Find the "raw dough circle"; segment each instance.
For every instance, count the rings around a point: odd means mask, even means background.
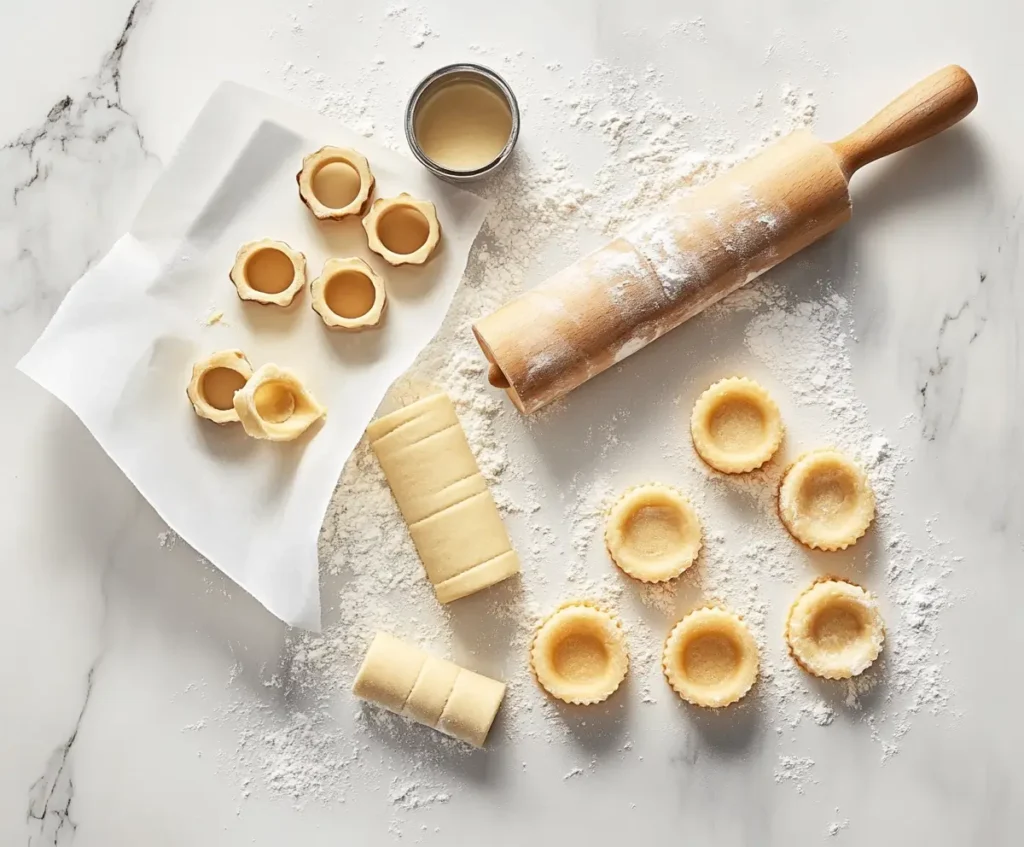
[[[862,537],[873,520],[876,500],[865,472],[849,458],[834,449],[819,449],[804,454],[786,471],[779,489],[779,515],[787,530],[799,541],[809,547],[829,551],[844,549]]]
[[[782,441],[783,429],[778,407],[767,392],[758,383],[746,378],[727,378],[714,383],[698,399],[691,415],[691,436],[698,455],[710,466],[724,473],[745,473],[759,468],[774,455]]]
[[[387,295],[383,279],[363,259],[356,257],[327,259],[320,275],[310,283],[312,306],[328,328],[351,331],[375,328],[381,324],[387,303]]]
[[[616,617],[590,601],[576,601],[562,605],[540,625],[535,635],[530,653],[531,666],[539,683],[551,696],[571,704],[594,704],[604,701],[616,691],[628,671],[628,656],[621,624]]]
[[[681,698],[694,705],[711,708],[718,708],[732,704],[747,694],[757,677],[759,661],[758,647],[749,629],[738,615],[719,607],[705,607],[692,612],[679,621],[667,637],[662,660],[663,671],[670,685]]]
[[[355,149],[326,146],[304,158],[297,179],[300,197],[318,220],[340,220],[351,215],[363,214],[374,188],[375,181],[366,158]]]
[[[306,267],[305,256],[289,247],[285,242],[268,239],[262,239],[241,245],[229,275],[240,299],[267,305],[289,306],[306,283]]]
[[[785,635],[791,656],[807,672],[826,679],[843,679],[858,675],[868,668],[880,654],[885,636],[885,629],[875,598],[860,586],[838,578],[829,577],[818,579],[793,602],[787,617]]]
[[[380,198],[374,202],[362,223],[367,235],[369,248],[392,265],[423,264],[434,254],[441,236],[441,229],[434,204],[429,201],[417,199],[406,193],[389,198]]]
[[[605,543],[610,556],[618,567],[631,577],[647,583],[666,581],[678,576],[694,562],[701,548],[702,540],[699,520],[686,498],[676,489],[660,484],[649,484],[627,489],[609,512],[605,532]]]
[[[190,381],[186,392],[196,414],[215,423],[222,424],[240,421],[233,404],[235,394],[245,386],[253,372],[249,362],[241,350],[233,349],[216,352],[194,364]]]

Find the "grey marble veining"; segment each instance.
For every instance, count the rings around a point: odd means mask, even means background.
[[[1024,266],[1024,111],[1017,105],[1024,9],[1008,0],[896,4],[871,0],[852,10],[830,4],[810,11],[786,3],[690,4],[683,13],[666,0],[645,0],[618,6],[579,0],[557,6],[529,0],[480,15],[471,3],[416,5],[382,29],[380,11],[355,4],[104,0],[88,13],[72,0],[50,0],[30,10],[50,23],[26,28],[37,43],[21,43],[22,4],[0,0],[14,25],[5,28],[0,77],[20,104],[36,103],[32,121],[0,117],[0,447],[0,580],[5,608],[0,631],[0,843],[42,845],[310,843],[460,843],[473,837],[499,844],[570,837],[579,825],[599,842],[676,839],[721,845],[811,843],[828,837],[829,822],[848,820],[834,843],[1015,844],[1022,828],[1020,683],[1005,663],[1024,646],[1018,599],[1024,591]],[[123,231],[175,143],[216,83],[227,77],[315,106],[326,96],[313,79],[321,66],[355,85],[354,63],[383,58],[388,81],[375,94],[398,114],[405,92],[428,66],[465,57],[478,44],[491,46],[493,64],[522,50],[530,68],[559,60],[568,76],[597,57],[641,72],[649,62],[708,111],[795,77],[817,92],[822,135],[834,138],[878,106],[877,95],[951,60],[967,65],[978,81],[982,102],[967,126],[856,178],[853,223],[805,256],[792,275],[808,297],[827,275],[852,303],[857,337],[851,353],[857,390],[872,419],[915,457],[898,505],[910,532],[944,538],[962,559],[951,581],[956,601],[942,628],[956,700],[948,716],[919,715],[897,754],[883,764],[857,723],[801,728],[800,750],[813,749],[818,762],[805,796],[772,779],[780,744],[755,708],[724,724],[706,715],[692,721],[691,732],[637,735],[646,762],[621,752],[639,705],[611,717],[600,734],[579,726],[572,750],[535,742],[434,764],[462,792],[417,816],[387,800],[388,785],[366,786],[357,803],[309,804],[300,812],[276,796],[242,797],[233,767],[239,739],[223,727],[184,731],[240,696],[272,716],[298,707],[299,694],[265,684],[269,674],[288,680],[288,631],[185,546],[160,547],[163,524],[68,412],[12,369],[75,280]],[[426,757],[423,737],[381,734],[360,754],[392,765]],[[579,459],[565,422],[547,428],[564,439],[565,451],[547,448],[554,474]],[[652,47],[679,16],[702,20],[669,51]],[[618,401],[593,394],[576,405],[594,415],[616,412]],[[342,56],[337,47],[355,15],[368,35]],[[559,143],[525,113],[524,131],[532,141]],[[414,48],[416,15],[429,22],[438,36]],[[668,724],[684,717],[665,701],[654,712]],[[529,90],[535,74],[516,73],[513,83]],[[660,349],[688,350],[685,338]],[[387,830],[400,815],[403,837]],[[587,773],[563,780],[575,764]]]

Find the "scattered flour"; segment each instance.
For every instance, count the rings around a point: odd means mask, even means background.
[[[472,659],[508,679],[508,692],[493,744],[526,739],[571,745],[574,735],[562,712],[537,690],[524,660],[535,623],[554,606],[551,598],[590,597],[620,610],[629,642],[636,697],[652,705],[665,690],[658,661],[667,626],[681,613],[710,598],[727,604],[743,615],[765,648],[756,706],[783,740],[796,745],[801,722],[861,721],[887,761],[917,712],[942,713],[951,701],[938,636],[940,615],[951,599],[943,583],[955,560],[937,541],[920,550],[901,528],[891,497],[908,459],[887,435],[873,428],[853,384],[850,350],[855,344],[849,299],[826,282],[799,296],[770,277],[731,296],[699,319],[705,323],[744,321],[742,356],[759,364],[790,402],[787,414],[820,422],[819,436],[855,455],[867,468],[878,496],[877,543],[866,571],[855,575],[879,595],[886,609],[888,640],[882,661],[861,677],[835,686],[827,699],[785,655],[777,629],[786,608],[764,588],[779,585],[788,598],[813,575],[804,552],[790,541],[774,515],[774,495],[783,465],[777,462],[737,479],[710,471],[676,437],[665,450],[666,474],[682,475],[705,529],[705,547],[692,573],[669,585],[639,587],[605,561],[601,536],[605,511],[619,493],[620,461],[632,448],[622,432],[632,424],[628,402],[609,419],[594,422],[580,439],[594,460],[560,491],[543,463],[524,458],[541,428],[560,423],[560,403],[525,421],[486,382],[484,362],[468,330],[472,321],[617,231],[661,210],[674,193],[702,184],[769,141],[815,121],[813,94],[791,85],[756,93],[748,103],[750,135],[742,141],[727,131],[712,104],[664,99],[661,75],[650,68],[638,76],[600,61],[573,75],[552,61],[543,74],[516,55],[501,58],[529,119],[556,128],[560,146],[523,147],[507,168],[477,189],[494,203],[440,335],[384,400],[389,410],[440,388],[451,395],[472,447],[523,556],[523,577],[494,588],[474,623]],[[459,767],[436,767],[477,755],[458,743],[350,698],[346,692],[373,632],[382,628],[440,655],[467,654],[465,622],[436,603],[378,464],[364,440],[345,467],[323,525],[320,541],[325,631],[320,635],[292,632],[280,667],[258,670],[264,692],[239,698],[210,718],[236,728],[237,748],[223,751],[219,761],[237,776],[242,798],[257,790],[303,802],[345,802],[368,785],[386,786],[389,803],[402,813],[456,798]],[[289,63],[280,70],[284,85],[323,113],[390,147],[401,148],[400,116],[381,114],[379,93],[394,84],[382,57],[343,80]],[[403,38],[415,50],[437,35],[421,12],[400,3],[359,24],[383,39]],[[813,758],[781,754],[773,778],[802,792],[815,780]],[[577,174],[573,147],[597,143],[604,153],[594,173]],[[751,518],[726,534],[714,525],[739,497]],[[702,20],[677,25],[675,34],[707,38]],[[299,38],[303,21],[292,15],[286,29]],[[556,526],[544,521],[556,504],[562,512]],[[242,684],[238,668],[227,682],[232,691]],[[491,48],[475,44],[470,51],[487,57]],[[828,827],[831,835],[848,825],[845,819]],[[173,546],[174,533],[165,533],[160,546]],[[583,775],[577,766],[561,778]]]

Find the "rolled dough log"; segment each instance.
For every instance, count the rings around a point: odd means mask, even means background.
[[[356,696],[478,747],[482,747],[504,696],[505,687],[503,683],[462,668],[448,661],[436,658],[386,633],[377,633],[366,655],[353,685],[353,692]]]
[[[370,443],[380,462],[439,601],[444,604],[485,588],[519,572],[519,563],[493,499],[471,451],[450,399],[443,393],[427,397],[375,421],[366,428]]]

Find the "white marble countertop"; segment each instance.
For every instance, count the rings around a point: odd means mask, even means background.
[[[1019,90],[1024,6],[1007,0],[845,4],[741,3],[598,2],[365,6],[350,3],[168,0],[3,2],[0,180],[0,389],[5,413],[0,420],[0,586],[7,606],[0,625],[0,843],[39,845],[462,842],[520,844],[528,838],[675,839],[720,845],[805,843],[834,835],[838,843],[1011,844],[1024,824],[1022,689],[1015,661],[1024,644],[1019,599],[1024,593],[1024,430],[1024,245],[1024,119]],[[430,734],[364,730],[336,756],[356,758],[346,783],[309,776],[324,748],[314,738],[305,759],[294,753],[296,723],[315,712],[302,689],[282,685],[296,661],[295,636],[174,537],[73,416],[13,368],[79,275],[112,245],[211,90],[226,77],[323,110],[397,145],[402,103],[416,80],[434,66],[469,56],[500,66],[531,109],[544,92],[599,61],[638,75],[653,67],[665,99],[685,97],[693,114],[723,116],[741,138],[746,126],[736,105],[790,82],[814,94],[822,136],[842,133],[912,81],[950,61],[967,66],[978,83],[982,103],[966,125],[858,181],[853,224],[805,258],[794,273],[834,278],[850,305],[852,382],[870,420],[910,460],[892,500],[900,528],[921,549],[942,548],[944,598],[930,657],[943,673],[942,703],[914,710],[890,702],[909,722],[892,724],[876,696],[850,709],[826,690],[827,720],[782,720],[766,706],[720,722],[672,708],[663,690],[648,713],[624,696],[590,728],[577,722],[553,741],[543,730],[550,708],[515,718],[542,727],[519,736],[500,725],[486,754],[431,753]],[[565,125],[526,121],[524,152],[567,154],[584,173],[597,168],[601,151],[565,152]],[[631,405],[608,376],[602,401],[593,391],[564,410],[555,431]],[[573,462],[554,456],[545,475],[564,490]],[[367,66],[383,68],[370,105],[359,103]],[[529,551],[529,515],[512,522],[517,546]],[[342,736],[356,706],[337,690]],[[517,439],[523,423],[506,411],[498,422]],[[643,366],[657,369],[655,348],[642,353]],[[553,268],[572,257],[552,247]],[[557,574],[560,560],[533,564]],[[287,790],[291,765],[304,770]]]

